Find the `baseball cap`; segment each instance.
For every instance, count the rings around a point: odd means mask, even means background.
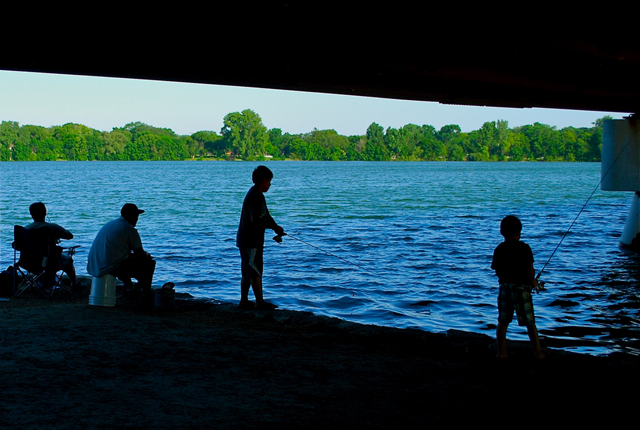
[[[129,216],[134,215],[138,215],[144,213],[145,211],[140,209],[134,204],[130,203],[126,203],[122,208],[121,211],[121,215],[123,218],[127,218]]]

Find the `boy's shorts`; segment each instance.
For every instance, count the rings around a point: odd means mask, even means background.
[[[528,326],[535,323],[535,319],[532,300],[531,296],[530,287],[525,285],[509,283],[500,284],[498,299],[499,322],[508,324],[512,321],[514,310],[517,316],[518,325],[523,326]]]
[[[251,278],[262,277],[263,267],[263,249],[259,248],[239,248],[241,259],[241,270],[243,278]]]

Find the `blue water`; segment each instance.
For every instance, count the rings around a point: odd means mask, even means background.
[[[455,329],[494,335],[497,313],[496,303],[497,281],[489,267],[493,250],[501,240],[498,223],[507,214],[519,215],[524,225],[522,239],[531,245],[539,272],[600,179],[599,163],[269,162],[275,176],[266,197],[272,215],[287,232],[308,244],[287,237],[281,245],[268,239],[265,248],[265,295],[282,308],[307,311],[363,323],[400,327],[414,327],[435,332]],[[12,263],[12,225],[29,223],[28,205],[37,200],[47,204],[50,222],[60,223],[76,235],[69,245],[82,245],[75,259],[78,273],[85,274],[87,252],[97,231],[106,222],[117,217],[122,203],[131,202],[146,210],[138,224],[144,247],[158,260],[154,283],[175,282],[178,289],[196,296],[234,302],[239,298],[239,255],[234,242],[243,197],[251,184],[251,173],[257,162],[48,162],[0,163],[1,202],[0,263],[3,267]],[[617,244],[633,193],[601,192],[599,188],[543,273],[549,290],[534,297],[538,325],[543,344],[582,353],[605,354],[615,351],[640,352],[640,263],[636,255],[621,252]],[[508,332],[509,339],[527,340],[526,331],[513,323]]]

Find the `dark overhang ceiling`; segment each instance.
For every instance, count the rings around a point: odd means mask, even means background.
[[[637,113],[640,106],[640,47],[637,36],[619,31],[584,31],[598,26],[593,22],[584,22],[577,26],[548,26],[544,29],[518,19],[487,19],[486,15],[466,14],[464,19],[441,10],[422,16],[413,11],[399,10],[359,13],[349,10],[316,11],[309,6],[295,8],[277,2],[256,10],[233,6],[222,9],[211,8],[213,13],[205,16],[194,10],[187,22],[180,8],[159,15],[125,15],[97,21],[25,21],[30,26],[5,38],[5,52],[0,55],[0,69],[9,70],[120,77],[281,89],[501,107],[536,107]]]

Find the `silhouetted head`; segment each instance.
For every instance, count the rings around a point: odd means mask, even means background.
[[[135,204],[130,203],[126,203],[121,210],[121,216],[131,224],[135,227],[138,220],[139,215],[145,212],[144,210],[140,210]]]
[[[254,184],[259,184],[265,179],[269,180],[273,178],[273,174],[271,170],[265,166],[259,165],[261,166],[256,167],[253,172],[252,175],[252,180]]]
[[[41,202],[38,202],[31,204],[29,208],[29,211],[31,215],[35,222],[36,221],[43,222],[45,219],[47,213],[46,206]]]
[[[500,227],[500,232],[505,238],[517,236],[521,233],[522,229],[522,223],[516,216],[510,215],[504,218],[501,222]]]

